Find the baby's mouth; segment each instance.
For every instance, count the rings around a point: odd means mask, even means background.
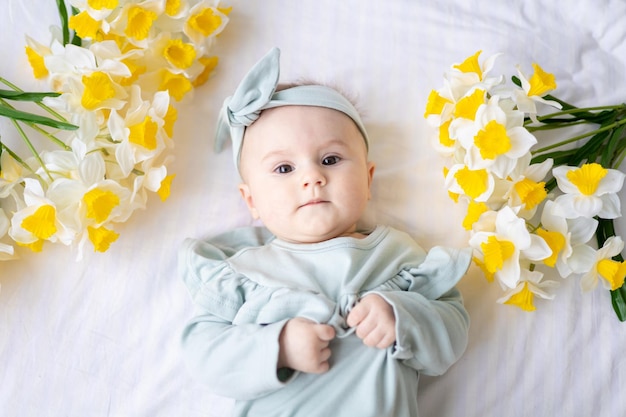
[[[328,201],[319,199],[313,199],[302,205],[300,207],[314,206],[316,205],[328,203]]]

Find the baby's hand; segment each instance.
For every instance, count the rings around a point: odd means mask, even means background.
[[[278,368],[289,368],[303,372],[310,373],[323,373],[329,370],[329,360],[331,352],[328,346],[330,342],[335,336],[335,331],[333,327],[325,324],[318,324],[305,318],[295,318],[289,320],[284,326],[279,338],[279,355]]]
[[[347,324],[351,327],[356,327],[356,334],[363,342],[367,346],[384,349],[392,345],[396,339],[396,333],[395,328],[396,320],[392,306],[388,303],[380,296],[376,294],[370,294],[362,298],[356,306],[352,309],[347,318]]]

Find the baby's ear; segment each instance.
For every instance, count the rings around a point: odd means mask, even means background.
[[[367,165],[368,169],[368,188],[370,192],[369,198],[371,199],[371,186],[373,179],[374,174],[376,166],[374,162],[370,161],[369,160]]]
[[[241,195],[249,210],[251,215],[255,220],[259,218],[258,211],[257,212],[248,184],[243,183],[238,186]]]

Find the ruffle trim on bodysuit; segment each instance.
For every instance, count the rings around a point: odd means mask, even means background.
[[[304,317],[319,323],[331,324],[335,329],[338,337],[343,337],[354,332],[347,325],[345,320],[353,307],[364,294],[371,292],[402,291],[416,292],[431,300],[437,299],[451,289],[465,273],[471,259],[471,251],[437,247],[430,250],[423,261],[415,267],[406,267],[381,285],[371,288],[364,289],[359,293],[342,293],[337,302],[318,292],[293,288],[267,287],[259,284],[232,269],[226,260],[239,249],[218,244],[214,238],[211,243],[191,239],[186,241],[181,253],[181,270],[186,284],[194,301],[203,311],[217,316],[236,325],[245,324],[268,324],[295,317]],[[273,238],[259,230],[252,229],[249,233],[253,233],[260,246]],[[249,242],[250,236],[246,236]]]

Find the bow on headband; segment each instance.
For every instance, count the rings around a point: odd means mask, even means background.
[[[298,86],[276,92],[276,88],[279,78],[279,62],[280,52],[279,48],[274,48],[250,69],[233,94],[225,100],[219,115],[214,149],[218,152],[222,150],[226,141],[230,138],[232,142],[234,163],[239,169],[239,161],[245,128],[258,119],[262,110],[290,105],[300,105],[324,107],[340,111],[353,119],[368,145],[368,138],[365,128],[357,111],[351,103],[342,95],[332,88],[319,85],[310,85]]]

